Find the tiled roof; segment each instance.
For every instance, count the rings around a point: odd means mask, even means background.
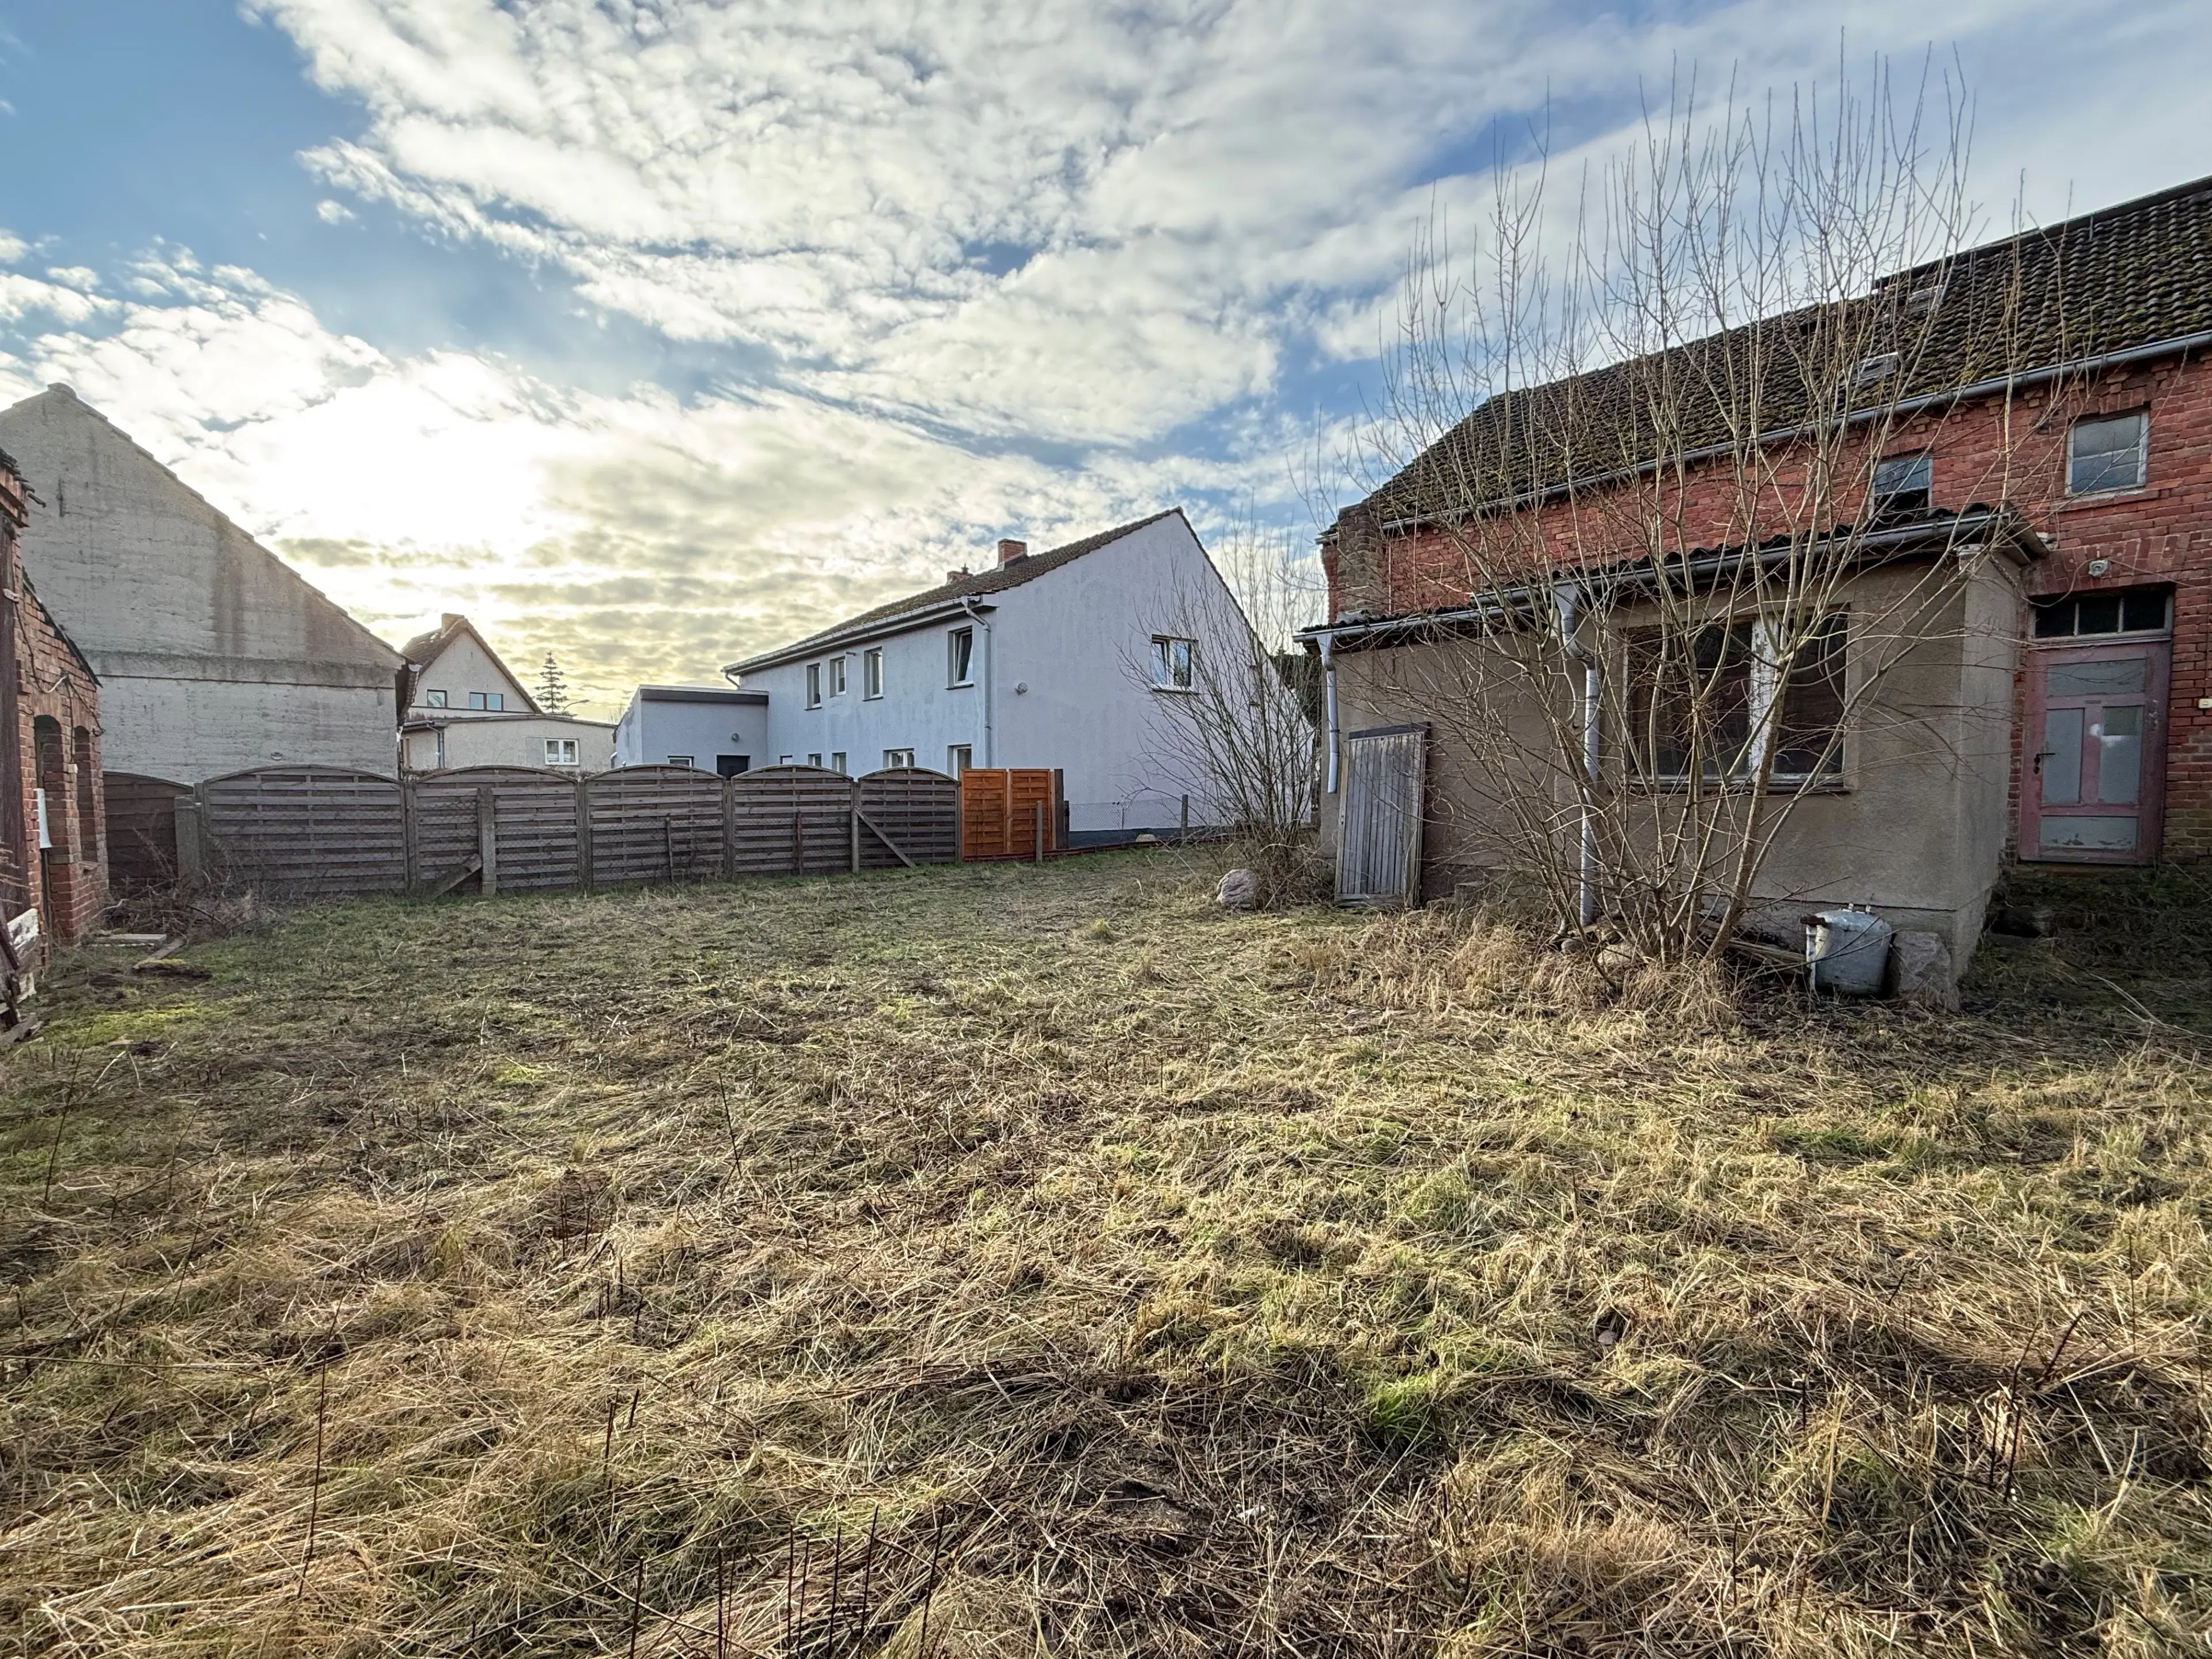
[[[516,689],[527,706],[521,713],[538,715],[544,713],[527,688],[465,616],[454,615],[434,629],[407,641],[401,649],[404,663],[398,675],[402,712],[410,706],[415,690],[410,678],[416,672],[427,668],[447,647],[463,635],[469,636]]]
[[[925,611],[968,598],[980,598],[1024,584],[1153,524],[1182,513],[1179,506],[1040,553],[1028,555],[982,572],[947,582],[866,611],[791,644],[730,665],[725,672],[740,672],[770,665],[825,649],[856,634],[866,633],[908,613]]]
[[[1812,392],[1835,386],[1833,374],[1808,375],[1796,367],[1835,338],[1865,342],[1877,353],[1893,337],[1908,360],[1869,402],[1899,402],[2212,331],[2212,177],[1981,246],[1892,276],[1846,315],[1825,307],[1802,311],[1522,392],[1490,398],[1361,504],[1386,522],[1516,499],[1577,479],[1595,478],[1663,453],[1669,457],[1727,442],[1732,422],[1755,410],[1762,431],[1778,431],[1809,418]],[[1662,444],[1650,435],[1655,404],[1682,423]],[[1712,384],[1733,388],[1719,397],[1698,389]]]

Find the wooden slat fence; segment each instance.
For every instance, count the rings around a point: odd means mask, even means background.
[[[958,861],[960,788],[950,776],[908,768],[853,778],[814,767],[775,766],[726,779],[688,768],[655,765],[615,769],[582,781],[563,772],[488,766],[412,775],[403,780],[312,767],[268,769],[216,779],[194,790],[114,775],[119,799],[133,800],[137,818],[153,823],[159,788],[168,792],[173,867],[183,873],[203,868],[247,886],[293,896],[555,890],[746,875],[817,874]]]
[[[959,826],[961,857],[971,860],[1037,858],[1042,828],[1042,854],[1049,855],[1063,849],[1065,842],[1060,772],[1052,769],[970,769],[959,780]]]
[[[102,779],[110,886],[118,892],[161,888],[173,881],[177,875],[176,799],[191,795],[191,786],[142,775],[108,771]]]

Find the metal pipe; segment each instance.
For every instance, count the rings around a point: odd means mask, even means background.
[[[980,627],[982,634],[982,672],[981,684],[983,715],[983,766],[988,769],[995,766],[993,714],[993,670],[992,626],[975,608],[970,596],[961,596],[958,603],[973,624]]]
[[[1578,640],[1579,612],[1583,597],[1577,585],[1561,582],[1553,588],[1563,647],[1570,659],[1583,665],[1580,715],[1583,773],[1578,787],[1580,804],[1580,859],[1577,912],[1581,927],[1589,927],[1597,921],[1599,886],[1595,799],[1601,775],[1600,678],[1598,660]]]
[[[1327,732],[1327,765],[1326,793],[1334,794],[1339,789],[1339,754],[1340,745],[1337,689],[1333,653],[1334,632],[1324,631],[1316,635],[1324,678],[1325,720]]]

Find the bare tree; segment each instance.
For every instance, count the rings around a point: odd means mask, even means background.
[[[1368,500],[1339,518],[1334,552],[1347,608],[1432,612],[1457,649],[1406,653],[1400,694],[1420,701],[1467,757],[1470,839],[1536,883],[1569,928],[1604,915],[1645,951],[1674,960],[1719,950],[1739,927],[1780,836],[1877,720],[1915,718],[1888,693],[1898,668],[1944,637],[1963,643],[1962,593],[2021,544],[2025,526],[2005,503],[2025,449],[2053,441],[2025,419],[2008,379],[2071,325],[2057,301],[2061,260],[2027,240],[1964,258],[1978,216],[1966,191],[1967,106],[1948,77],[1899,96],[1879,68],[1869,84],[1707,114],[1686,92],[1650,118],[1632,155],[1587,173],[1571,210],[1556,212],[1543,172],[1501,173],[1474,255],[1461,259],[1434,228],[1410,259],[1379,404],[1346,459]],[[1927,455],[1944,451],[1947,497],[1978,510],[1932,513]]]
[[[1219,580],[1198,580],[1163,596],[1147,623],[1149,651],[1127,665],[1130,674],[1158,692],[1166,728],[1166,761],[1189,789],[1206,825],[1227,832],[1239,845],[1239,857],[1259,872],[1269,902],[1292,897],[1310,883],[1316,772],[1318,676],[1310,655],[1291,647],[1291,633],[1314,614],[1323,586],[1317,561],[1248,512],[1210,552]]]

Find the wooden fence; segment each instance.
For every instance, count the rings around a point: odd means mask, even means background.
[[[110,785],[110,849],[118,845],[113,802],[136,801],[133,834],[152,845],[161,790],[172,803],[167,860],[178,875],[207,872],[241,885],[290,896],[582,889],[744,875],[817,874],[957,861],[959,855],[959,785],[945,775],[908,768],[857,778],[807,766],[769,767],[726,779],[687,768],[651,764],[585,777],[525,768],[482,767],[392,777],[324,768],[268,768],[223,776],[191,789],[149,779]]]
[[[1067,813],[1060,770],[1054,769],[968,769],[958,781],[961,857],[969,860],[1038,859],[1066,850],[1067,843]]]

